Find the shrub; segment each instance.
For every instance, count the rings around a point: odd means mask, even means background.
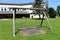
[[[49,17],[52,18],[56,18],[56,12],[53,8],[49,8]]]

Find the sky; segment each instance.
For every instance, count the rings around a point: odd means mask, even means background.
[[[19,3],[25,3],[34,2],[34,0],[0,0],[0,2],[11,2],[14,3],[12,2]],[[49,7],[53,7],[56,11],[57,6],[60,5],[60,0],[49,0]]]

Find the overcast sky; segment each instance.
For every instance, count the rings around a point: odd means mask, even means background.
[[[33,2],[35,1],[33,0],[0,0],[0,2],[11,2],[22,3]],[[60,0],[49,0],[49,7],[53,7],[55,10],[59,4],[60,6]]]

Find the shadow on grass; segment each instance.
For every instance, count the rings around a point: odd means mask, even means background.
[[[18,30],[14,33],[17,34],[20,30],[21,29],[16,29]]]
[[[49,26],[42,26],[42,27],[38,25],[35,26],[38,28],[40,28],[48,31],[52,31],[51,30]]]

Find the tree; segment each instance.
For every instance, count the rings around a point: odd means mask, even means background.
[[[43,8],[43,6],[41,5],[43,2],[43,0],[35,0],[34,8]],[[41,10],[35,10],[36,14],[39,14],[39,19],[40,17],[41,19],[40,14],[43,14],[43,17],[44,17],[43,11]],[[42,18],[41,24],[41,28],[42,26],[43,20],[44,18]]]
[[[43,0],[35,0],[34,8],[41,8],[41,5]],[[39,19],[40,17],[40,15],[41,11],[39,10],[35,10],[36,14],[39,14]]]
[[[57,6],[57,12],[60,17],[60,6]]]
[[[53,8],[49,8],[49,17],[51,18],[55,18],[56,16],[56,12]]]

